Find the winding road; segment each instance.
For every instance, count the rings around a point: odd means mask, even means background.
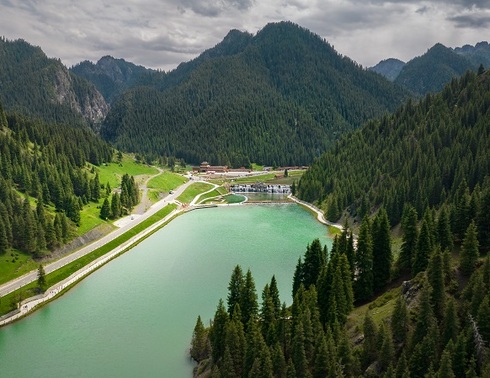
[[[149,207],[147,211],[142,214],[132,214],[113,223],[119,228],[90,244],[85,246],[74,252],[44,266],[46,274],[54,271],[74,261],[83,256],[108,243],[142,222],[170,203],[175,203],[175,199],[182,194],[185,189],[195,181],[189,180],[163,199]],[[37,269],[4,284],[0,286],[0,297],[4,296],[32,282],[37,280]],[[146,182],[153,177],[162,173],[150,177]]]

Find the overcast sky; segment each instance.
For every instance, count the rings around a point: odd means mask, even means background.
[[[364,66],[369,67],[386,58],[393,57],[406,61],[427,51],[430,47],[439,42],[449,47],[456,47],[490,39],[490,0],[250,0],[43,0],[0,0],[0,34],[9,39],[22,38],[32,44],[40,46],[49,57],[59,58],[69,67],[83,60],[97,61],[101,56],[108,55],[148,67],[167,70],[175,68],[180,62],[187,61],[220,42],[230,29],[236,29],[255,33],[269,22],[290,20],[322,36],[333,45],[338,52],[351,58]]]

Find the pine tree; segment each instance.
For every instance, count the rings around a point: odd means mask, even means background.
[[[364,335],[364,339],[361,354],[361,360],[363,369],[367,368],[377,357],[378,352],[377,339],[377,328],[369,313],[367,313],[364,319],[363,326]]]
[[[323,333],[318,336],[320,341],[318,343],[317,350],[315,354],[316,356],[313,367],[313,378],[323,378],[327,376],[332,367],[329,365],[330,359],[328,353],[326,340]]]
[[[250,318],[251,319],[255,320],[258,315],[258,306],[257,295],[255,287],[255,283],[250,269],[248,269],[245,278],[244,283],[240,297],[240,308],[242,312],[242,323],[248,326]]]
[[[95,202],[98,202],[100,198],[100,184],[98,172],[96,172],[95,176],[91,182],[90,188],[91,194],[91,200]]]
[[[444,315],[446,298],[445,291],[445,284],[443,268],[443,260],[439,244],[433,251],[429,261],[429,265],[427,271],[428,280],[432,288],[431,299],[434,311],[435,316],[441,321]]]
[[[0,218],[0,255],[1,255],[5,254],[9,247],[6,230],[4,224],[4,222],[2,218]]]
[[[490,185],[488,182],[486,186],[482,193],[480,201],[480,208],[477,216],[478,236],[480,247],[483,251],[488,251],[490,248]]]
[[[294,273],[293,278],[293,282],[292,295],[294,299],[294,297],[300,286],[303,282],[304,280],[303,265],[301,257],[299,257],[298,260]]]
[[[379,363],[381,371],[386,371],[394,359],[395,353],[392,337],[391,338],[391,333],[388,329],[385,333],[379,354]]]
[[[444,350],[440,361],[440,365],[439,369],[437,373],[437,378],[456,378],[453,371],[452,367],[450,351]]]
[[[410,272],[412,268],[412,262],[416,253],[418,236],[417,225],[417,220],[418,216],[414,206],[406,204],[403,211],[402,222],[401,221],[403,233],[401,250],[398,261],[398,269],[403,273]]]
[[[246,343],[245,339],[245,335],[241,321],[241,317],[239,305],[235,307],[235,311],[232,317],[231,321],[227,322],[225,329],[225,349],[229,349],[233,363],[233,370],[237,376],[241,376],[243,374],[245,359]]]
[[[37,251],[37,240],[36,236],[37,228],[32,210],[30,206],[29,199],[25,198],[23,205],[22,217],[23,225],[22,231],[23,235],[22,245],[25,251],[32,254]]]
[[[203,324],[200,316],[198,316],[194,329],[191,344],[190,355],[195,361],[199,362],[205,359],[209,358],[209,350],[208,345],[207,332]]]
[[[312,285],[316,285],[319,276],[321,271],[326,263],[321,244],[319,239],[315,239],[311,244],[307,246],[307,249],[304,256],[304,262],[302,266],[303,272],[303,283],[306,290]]]
[[[479,246],[477,236],[477,228],[473,220],[468,227],[465,234],[461,251],[460,262],[460,269],[462,273],[468,276],[472,273],[475,267],[477,260],[479,256]]]
[[[407,339],[409,323],[408,311],[406,305],[405,299],[403,295],[400,295],[397,300],[391,317],[391,328],[392,332],[393,340],[398,343],[405,343]]]
[[[43,266],[40,264],[38,268],[37,279],[38,288],[40,292],[44,292],[44,291],[46,288],[46,283],[47,285],[46,279],[46,275]]]
[[[112,195],[111,200],[111,217],[114,219],[118,219],[121,215],[122,212],[120,198],[119,194],[117,192]]]
[[[287,373],[287,366],[283,351],[280,344],[276,343],[273,348],[272,351],[272,359],[273,373],[275,377],[280,378],[285,378]]]
[[[417,244],[416,252],[414,258],[412,268],[412,274],[414,277],[418,273],[422,271],[426,270],[432,249],[431,240],[431,234],[430,227],[425,218],[422,222],[420,233]]]
[[[396,378],[410,378],[410,375],[408,367],[408,363],[406,357],[405,351],[402,351],[402,352],[398,360],[395,375]]]
[[[300,319],[293,335],[292,348],[292,357],[295,369],[297,376],[305,377],[308,372],[308,363],[305,350],[305,341],[304,336],[303,325]]]
[[[268,283],[264,288],[262,294],[262,301],[260,313],[261,325],[262,334],[267,345],[271,346],[275,344],[277,335],[276,328],[277,327],[276,320],[276,316],[274,306],[270,292]]]
[[[442,340],[442,345],[446,345],[451,340],[455,343],[457,339],[459,332],[459,319],[457,314],[455,301],[452,297],[447,304],[443,322],[441,336]]]
[[[269,293],[273,304],[274,312],[276,319],[278,318],[281,310],[281,304],[279,295],[279,291],[277,286],[277,282],[275,276],[276,275],[273,275],[269,286]]]
[[[431,304],[431,295],[432,289],[430,285],[427,281],[424,281],[422,290],[421,290],[419,302],[419,306],[415,328],[412,337],[411,341],[412,349],[423,341],[424,338],[428,333],[431,328],[435,326],[436,322]]]
[[[449,219],[445,205],[441,210],[439,216],[437,226],[437,239],[440,244],[442,252],[447,249],[451,250],[453,246],[453,242]]]
[[[414,344],[413,351],[411,355],[409,363],[410,375],[412,377],[422,377],[433,368],[432,361],[436,360],[437,356],[436,352],[437,344],[437,339],[433,338],[437,331],[435,324],[432,324],[427,330],[427,334],[423,337],[420,343]]]
[[[109,201],[106,196],[106,198],[104,200],[102,207],[101,206],[100,217],[101,219],[106,220],[111,217],[111,213]]]
[[[216,363],[224,356],[225,339],[226,325],[229,319],[228,314],[225,308],[222,300],[220,298],[214,317],[209,337],[211,344],[213,361]]]
[[[230,350],[225,346],[224,350],[223,359],[220,371],[221,371],[220,378],[234,378],[239,377],[234,369],[234,363]]]
[[[385,209],[381,207],[374,221],[372,228],[373,252],[373,269],[374,291],[376,292],[382,290],[386,285],[390,278],[390,272],[392,261],[391,241],[389,220]]]
[[[368,300],[373,294],[373,246],[370,228],[371,228],[369,218],[366,216],[363,220],[360,228],[356,256],[357,279],[355,282],[355,296],[356,300],[363,301]]]
[[[232,273],[228,287],[227,306],[230,317],[233,313],[235,306],[240,303],[244,285],[244,279],[242,270],[240,265],[236,265]]]

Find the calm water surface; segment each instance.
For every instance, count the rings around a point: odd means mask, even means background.
[[[186,355],[196,318],[199,313],[206,323],[213,317],[219,298],[226,300],[228,282],[234,265],[240,264],[245,271],[250,268],[254,276],[259,298],[263,287],[275,273],[282,300],[291,303],[291,287],[292,277],[298,257],[304,253],[307,244],[317,237],[325,244],[331,245],[326,228],[315,220],[313,216],[297,205],[247,205],[198,210],[178,218],[130,251],[94,273],[63,296],[30,316],[12,325],[0,329],[0,377],[167,377],[172,378],[191,377],[193,365]]]

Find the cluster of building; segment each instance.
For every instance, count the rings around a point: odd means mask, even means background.
[[[193,173],[203,173],[212,174],[240,172],[244,172],[249,173],[253,170],[244,167],[240,168],[230,168],[226,165],[222,166],[218,166],[210,165],[206,160],[198,166],[192,168]],[[308,168],[307,166],[292,166],[288,167],[280,167],[275,169],[279,171],[292,170],[304,170]],[[274,167],[264,167],[264,171],[272,171]]]
[[[226,166],[213,166],[208,163],[208,162],[205,161],[200,164],[200,166],[194,167],[192,169],[194,174],[195,173],[202,173],[213,174],[217,173],[242,172],[246,172],[250,173],[251,169],[244,168],[232,169],[225,165]]]

